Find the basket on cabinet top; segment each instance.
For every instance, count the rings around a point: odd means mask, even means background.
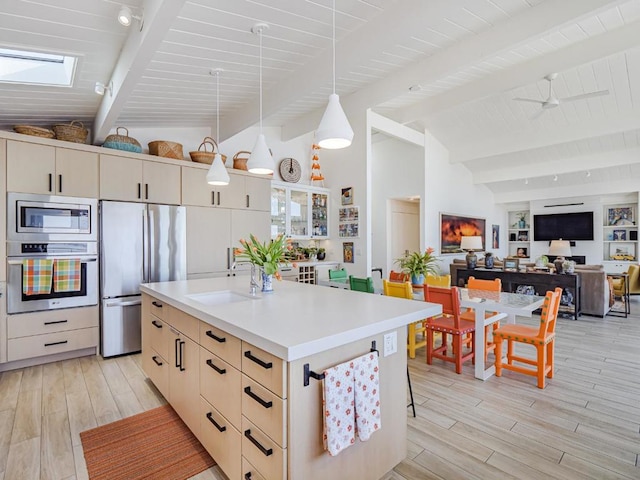
[[[73,121],[69,124],[59,124],[52,126],[57,139],[67,141],[78,143],[86,143],[88,135],[88,131],[80,121]]]
[[[219,153],[219,148],[217,142],[211,137],[206,137],[204,138],[197,151],[193,151],[189,152],[192,161],[200,163],[208,164],[212,164],[212,163],[217,154],[221,157],[223,165],[226,163],[227,156]],[[212,149],[212,152],[207,151],[206,145],[210,145]]]
[[[171,158],[181,160],[185,160],[183,153],[183,148],[182,144],[176,142],[156,140],[148,143],[149,150],[149,154],[167,158]]]
[[[142,153],[142,148],[139,142],[134,138],[129,136],[128,128],[123,127],[116,127],[116,134],[114,134],[107,136],[102,146],[108,148],[138,153]],[[120,135],[120,129],[122,129],[127,133],[124,135]]]

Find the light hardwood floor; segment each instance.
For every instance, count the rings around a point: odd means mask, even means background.
[[[452,365],[437,361],[431,367],[425,364],[423,347],[409,364],[416,403],[417,419],[408,415],[408,456],[383,480],[468,479],[639,479],[640,473],[640,299],[632,299],[633,315],[626,319],[608,316],[603,319],[583,316],[578,322],[560,318],[557,330],[556,353],[556,374],[543,391],[535,387],[535,378],[508,372],[501,378],[493,377],[485,382],[474,380],[471,365],[465,365],[463,374],[455,375]],[[59,479],[86,479],[87,475],[79,435],[81,431],[159,406],[165,401],[141,371],[139,355],[106,360],[96,357],[87,357],[2,373],[0,379],[0,480]],[[193,478],[199,480],[223,479],[224,475],[216,467]],[[518,322],[536,324],[536,317]]]

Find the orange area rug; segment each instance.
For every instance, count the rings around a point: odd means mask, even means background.
[[[139,480],[143,479],[164,480],[187,479],[215,465],[214,461],[199,442],[169,405],[165,405],[146,412],[80,433],[80,435],[90,480]]]

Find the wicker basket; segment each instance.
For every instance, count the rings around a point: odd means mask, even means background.
[[[69,124],[62,124],[54,125],[53,128],[57,139],[67,141],[78,143],[86,143],[88,135],[88,131],[80,121],[73,121]]]
[[[180,160],[185,160],[183,153],[183,148],[182,144],[176,142],[166,141],[153,141],[148,143],[149,150],[149,154],[167,158],[179,159]]]
[[[251,153],[252,152],[246,151],[239,151],[234,155],[233,160],[233,168],[236,169],[248,171],[247,165],[247,162]]]
[[[13,128],[15,132],[22,134],[30,135],[45,138],[54,138],[55,134],[52,130],[40,127],[25,125],[15,125]]]
[[[200,163],[208,164],[212,164],[213,161],[216,155],[220,156],[224,165],[227,159],[226,155],[224,155],[219,153],[219,148],[216,141],[211,137],[205,137],[199,147],[197,151],[189,152],[192,161]],[[208,152],[206,149],[207,144],[212,147],[212,152]],[[202,147],[205,151],[200,151]]]
[[[139,142],[134,138],[128,136],[128,129],[124,127],[116,127],[116,134],[113,134],[106,137],[105,141],[102,146],[106,148],[110,148],[120,150],[133,152],[138,153],[142,153],[142,148]],[[122,135],[118,132],[122,128],[126,133],[126,135]]]

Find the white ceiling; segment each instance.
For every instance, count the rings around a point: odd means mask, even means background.
[[[574,195],[586,187],[596,193],[610,193],[616,189],[639,190],[640,144],[640,0],[336,0],[336,88],[347,111],[369,108],[416,128],[427,128],[451,151],[451,162],[462,162],[472,173],[475,182],[487,185],[501,202]],[[75,84],[70,88],[0,84],[0,128],[10,129],[15,124],[47,125],[79,120],[92,127],[98,144],[114,126],[215,126],[215,79],[209,73],[212,68],[224,68],[220,78],[221,139],[258,122],[258,37],[249,30],[257,21],[270,24],[263,37],[264,124],[281,125],[287,139],[315,128],[332,88],[331,59],[331,0],[125,0],[135,13],[144,16],[143,26],[122,27],[115,18],[122,3],[117,0],[13,0],[3,2],[0,14],[0,46],[76,55],[80,57]],[[548,84],[542,77],[553,72],[560,74],[553,84],[556,96],[565,97],[608,88],[607,96],[565,103],[532,120],[540,106],[512,100],[517,97],[546,99]],[[92,93],[95,81],[114,82],[113,94],[100,97]]]

